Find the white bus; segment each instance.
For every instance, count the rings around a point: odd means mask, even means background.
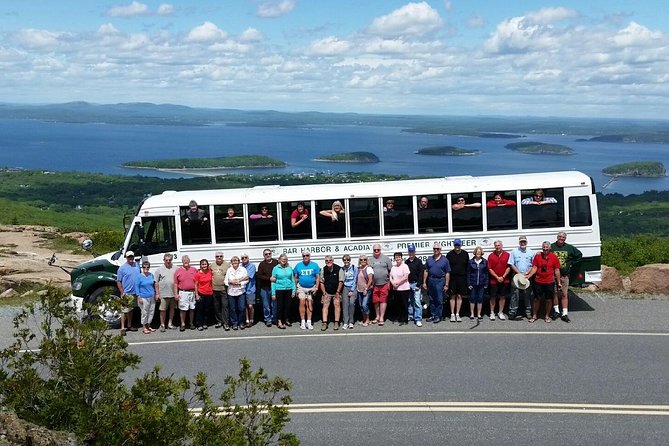
[[[167,192],[146,198],[140,205],[119,251],[100,256],[72,270],[72,286],[75,299],[92,302],[107,289],[115,291],[115,274],[127,249],[150,261],[153,268],[160,266],[165,252],[173,255],[175,265],[180,265],[182,255],[188,255],[195,264],[203,258],[213,261],[215,251],[223,251],[227,259],[245,252],[255,264],[262,260],[262,250],[270,248],[275,257],[285,252],[293,265],[301,260],[301,252],[306,249],[312,253],[312,259],[322,265],[324,256],[330,254],[338,261],[346,253],[355,260],[359,254],[371,254],[373,244],[380,243],[386,255],[398,251],[406,253],[408,244],[415,244],[417,255],[424,259],[431,254],[435,242],[450,250],[454,239],[461,239],[463,248],[471,253],[475,246],[482,246],[486,255],[492,251],[494,240],[501,240],[506,250],[517,247],[519,235],[525,235],[531,248],[539,250],[543,241],[555,241],[557,232],[562,230],[568,232],[568,241],[583,252],[583,259],[573,271],[572,284],[601,281],[601,244],[595,188],[591,178],[579,171],[558,172],[485,176],[465,176],[364,183],[320,184],[289,186],[260,186],[252,188]],[[299,203],[303,203],[310,217],[295,229],[291,224],[291,215]],[[186,216],[192,199],[206,219],[203,223],[186,223]],[[522,200],[531,199],[538,188],[552,201],[542,205],[521,205]],[[343,208],[336,221],[320,212],[332,210],[334,202],[340,202]],[[487,207],[496,193],[506,202],[507,206]]]

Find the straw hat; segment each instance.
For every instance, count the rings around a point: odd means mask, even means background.
[[[518,274],[514,275],[513,280],[514,286],[519,289],[523,290],[527,289],[530,285],[530,281],[526,278],[524,274]]]

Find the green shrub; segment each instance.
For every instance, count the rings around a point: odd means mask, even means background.
[[[617,268],[624,276],[630,273],[637,267],[654,263],[669,263],[669,238],[649,235],[636,235],[638,236],[607,238],[603,239],[602,244],[602,264]]]

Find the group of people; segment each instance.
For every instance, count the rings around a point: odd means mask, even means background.
[[[222,252],[216,252],[213,265],[206,259],[199,260],[199,269],[192,266],[189,256],[183,255],[181,267],[172,267],[173,254],[165,254],[162,265],[152,274],[149,261],[138,264],[132,251],[126,252],[126,261],[117,272],[117,285],[122,297],[121,334],[134,329],[128,316],[136,305],[140,307],[142,329],[147,335],[155,331],[151,326],[157,301],[160,314],[160,331],[171,329],[207,329],[211,321],[216,328],[240,330],[254,326],[255,320],[256,290],[262,302],[262,322],[268,327],[277,326],[280,330],[293,325],[292,302],[297,301],[300,329],[313,330],[314,298],[321,297],[321,330],[326,331],[332,322],[334,330],[352,330],[358,321],[362,326],[385,324],[389,301],[392,296],[399,325],[413,324],[423,326],[423,292],[429,297],[429,321],[436,324],[444,320],[444,301],[449,300],[450,322],[461,322],[463,297],[469,296],[469,319],[481,321],[486,290],[489,297],[489,320],[516,319],[525,315],[529,322],[536,322],[542,309],[546,323],[559,318],[568,323],[568,292],[570,269],[583,257],[579,250],[566,242],[566,232],[559,232],[555,243],[545,241],[538,253],[527,247],[527,238],[521,235],[518,247],[508,252],[499,240],[494,242],[494,250],[486,258],[480,246],[475,247],[471,256],[464,250],[460,239],[454,239],[451,250],[444,255],[440,243],[434,243],[433,253],[424,263],[416,254],[416,247],[409,244],[406,259],[402,252],[395,252],[391,258],[382,253],[381,244],[374,244],[372,256],[360,255],[355,265],[350,255],[344,253],[341,266],[328,254],[322,268],[312,260],[310,251],[302,251],[302,261],[291,267],[285,253],[274,259],[270,249],[263,250],[263,259],[257,266],[250,262],[248,255],[234,256],[227,262]],[[179,312],[179,327],[173,325],[177,308]],[[525,312],[519,307],[522,296]],[[509,299],[508,311],[505,315],[507,295]],[[357,321],[356,310],[362,315]]]

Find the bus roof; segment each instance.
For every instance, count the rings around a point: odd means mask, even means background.
[[[317,184],[283,186],[275,185],[267,185],[248,188],[177,191],[166,191],[161,194],[147,197],[141,209],[177,206],[187,206],[190,200],[194,200],[200,205],[223,204],[258,203],[338,199],[370,197],[383,196],[430,195],[447,193],[486,192],[542,188],[591,186],[591,179],[586,174],[576,171],[560,171],[560,172],[526,173],[489,176],[455,176],[424,179],[355,183]]]

